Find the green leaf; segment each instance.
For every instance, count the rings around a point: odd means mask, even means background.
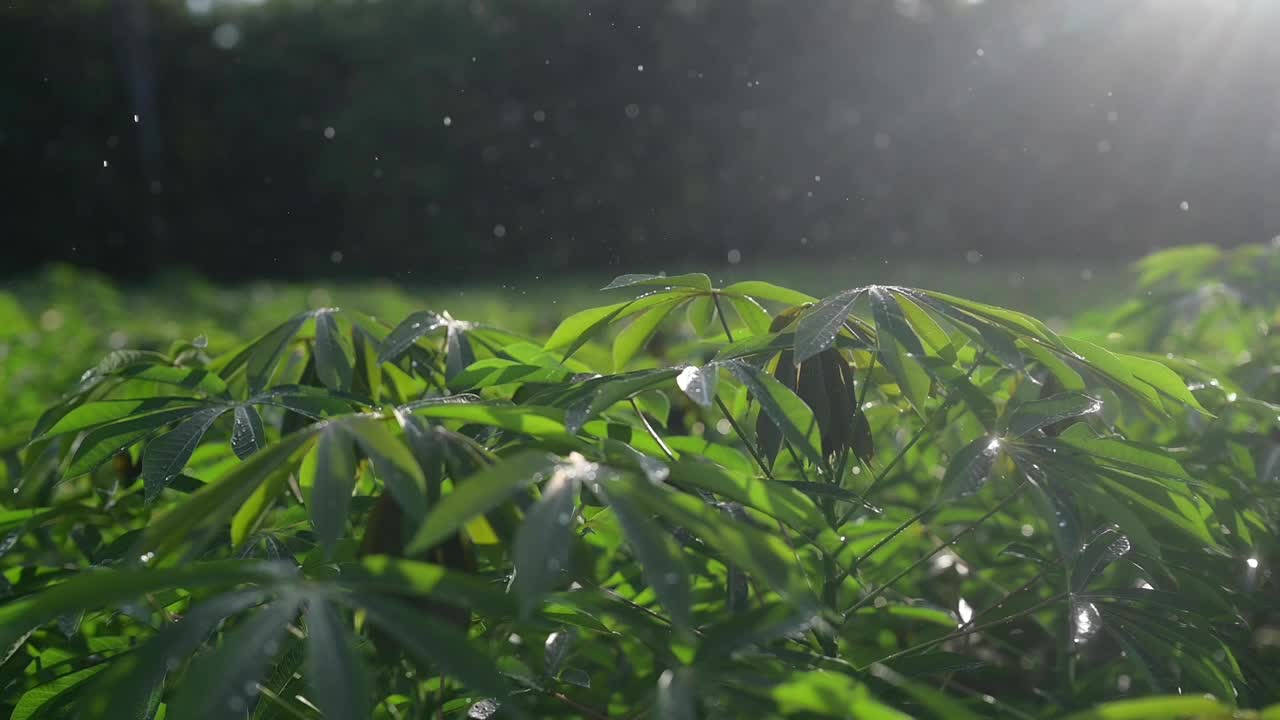
[[[231,446],[235,455],[243,460],[262,448],[267,443],[264,427],[260,416],[256,409],[249,405],[239,405],[234,408],[234,419],[231,440]]]
[[[802,363],[831,347],[854,306],[863,293],[860,289],[844,291],[828,297],[811,307],[798,321],[795,331],[795,358],[797,363]]]
[[[364,557],[358,564],[342,564],[338,582],[344,587],[363,592],[430,597],[446,604],[472,608],[478,613],[494,616],[509,616],[517,614],[514,602],[503,586],[494,584],[487,578],[459,571],[454,571],[439,565],[387,556]]]
[[[727,664],[731,662],[734,653],[754,645],[762,645],[808,629],[815,619],[814,615],[799,610],[784,603],[775,603],[748,610],[704,629],[696,656],[697,665]]]
[[[1094,344],[1072,338],[1062,338],[1063,341],[1071,351],[1085,360],[1091,368],[1098,372],[1120,390],[1127,392],[1159,412],[1164,412],[1158,395],[1152,386],[1133,375],[1131,364],[1115,354]]]
[[[552,473],[550,478],[543,486],[540,500],[529,509],[517,532],[513,554],[515,566],[514,587],[520,598],[521,611],[526,617],[538,606],[545,595],[561,582],[569,568],[570,547],[574,535],[572,526],[579,487],[579,479],[576,473],[559,470]]]
[[[184,397],[153,397],[144,399],[106,400],[85,403],[72,409],[41,433],[32,438],[32,442],[64,434],[83,431],[125,420],[140,421],[144,418],[152,418],[152,427],[158,427],[191,414],[204,407],[208,407],[207,403]]]
[[[467,423],[476,423],[542,438],[568,439],[572,437],[565,428],[562,412],[554,409],[528,406],[505,406],[480,403],[446,403],[448,404],[408,405],[404,409],[420,417],[455,420]]]
[[[575,400],[566,408],[565,419],[566,430],[571,433],[577,433],[590,420],[611,407],[615,404],[647,390],[664,384],[677,375],[677,371],[673,369],[660,369],[639,371],[615,376],[607,376],[586,381],[572,389]]]
[[[573,314],[566,318],[559,324],[545,344],[543,349],[554,350],[562,348],[572,348],[564,354],[566,358],[593,336],[604,329],[611,322],[632,305],[633,300],[609,305],[586,309]]]
[[[311,314],[307,312],[295,316],[255,341],[245,351],[245,368],[250,394],[256,394],[266,388],[286,348]]]
[[[288,471],[302,450],[314,436],[314,429],[296,432],[269,446],[230,470],[216,481],[205,485],[187,499],[158,518],[152,518],[142,534],[135,549],[135,555],[152,552],[159,558],[163,558],[189,540],[195,529],[212,523],[223,522],[266,480],[275,473]]]
[[[917,295],[922,295],[958,309],[976,318],[1000,325],[1020,336],[1030,336],[1051,346],[1066,349],[1063,341],[1042,322],[1030,316],[1018,312],[933,291],[912,291]]]
[[[796,451],[820,468],[824,465],[819,428],[812,411],[799,396],[771,376],[754,366],[739,362],[733,362],[726,365],[736,378],[745,385],[764,413]]]
[[[464,326],[457,322],[449,322],[446,337],[446,380],[450,380],[456,377],[476,360],[474,351],[471,344],[464,331]]]
[[[772,691],[773,698],[783,715],[817,716],[839,718],[856,718],[860,720],[910,720],[911,717],[875,700],[866,686],[847,676],[831,672],[811,671],[792,675],[788,681],[775,686]]]
[[[59,616],[121,604],[147,594],[175,588],[188,589],[229,587],[245,583],[277,583],[291,579],[294,575],[288,569],[265,563],[237,561],[225,561],[193,564],[176,568],[133,568],[118,570],[101,570],[79,574],[41,591],[13,599],[0,606],[0,648],[13,648],[30,630],[52,621]]]
[[[490,510],[508,498],[518,489],[539,482],[553,473],[559,464],[557,458],[547,453],[531,450],[522,452],[463,480],[447,495],[428,512],[420,527],[406,548],[406,552],[411,555],[425,552],[455,532],[473,518]]]
[[[409,518],[416,520],[422,517],[426,506],[426,480],[421,468],[410,450],[388,427],[384,420],[367,417],[354,417],[342,422],[341,427],[353,437],[363,453],[372,463],[375,475],[381,480]]]
[[[755,300],[749,297],[739,297],[731,295],[722,294],[754,337],[764,336],[769,334],[772,321],[770,314]]]
[[[715,324],[716,311],[716,304],[714,298],[710,295],[698,295],[689,302],[686,307],[687,318],[696,336],[702,337],[710,334]]]
[[[714,363],[703,367],[687,366],[680,371],[676,377],[677,387],[697,405],[709,409],[714,403],[718,381],[718,366]]]
[[[198,390],[212,396],[223,396],[227,391],[227,386],[221,377],[209,370],[202,368],[176,367],[168,365],[150,364],[125,368],[114,374],[123,378],[153,382],[180,387],[191,390]]]
[[[139,719],[148,717],[148,709],[158,701],[157,694],[170,668],[197,651],[208,639],[210,635],[223,620],[262,602],[265,594],[258,590],[222,593],[190,607],[178,621],[168,624],[136,652],[117,658],[111,663],[109,671],[100,677],[82,702],[88,720],[116,720],[120,718]]]
[[[230,527],[231,544],[234,549],[241,549],[257,531],[280,497],[285,491],[292,469],[291,465],[282,467],[271,473],[249,495],[232,516]]]
[[[734,519],[696,497],[629,477],[610,478],[602,484],[606,493],[617,493],[622,486],[638,508],[664,518],[673,525],[685,527],[705,543],[723,555],[726,563],[736,565],[748,572],[767,587],[802,608],[809,608],[815,601],[805,581],[801,576],[792,552],[781,538]]]
[[[879,356],[883,365],[888,368],[895,379],[903,395],[923,418],[931,384],[928,376],[916,358],[908,354],[901,344],[889,333],[878,334]]]
[[[399,357],[424,336],[446,325],[447,321],[438,314],[430,311],[419,311],[411,314],[391,331],[382,342],[378,352],[377,363],[381,364]]]
[[[106,665],[99,665],[63,675],[51,681],[28,690],[19,697],[10,716],[11,720],[36,720],[42,717],[49,717],[60,708],[72,702],[78,702],[73,694],[80,690],[99,673],[105,669]]]
[[[466,634],[451,625],[441,622],[396,599],[362,592],[338,597],[343,601],[366,610],[369,620],[391,634],[401,646],[421,663],[437,666],[440,670],[454,677],[474,691],[493,697],[506,697],[507,690],[492,660],[468,640]]]
[[[820,509],[808,496],[786,483],[733,474],[705,462],[686,461],[670,464],[669,482],[681,487],[701,489],[740,503],[773,517],[801,533],[811,536],[829,528]]]
[[[320,432],[315,445],[303,461],[300,471],[300,485],[311,488],[307,509],[318,539],[326,558],[332,558],[338,541],[344,533],[353,490],[355,485],[357,464],[352,437],[337,427],[329,426]]]
[[[616,336],[612,349],[613,364],[615,371],[621,371],[646,345],[662,323],[680,303],[680,298],[653,307],[638,313],[633,321]]]
[[[1071,568],[1071,585],[1074,592],[1082,591],[1113,562],[1127,554],[1132,546],[1127,536],[1112,528],[1105,528],[1090,541]]]
[[[1064,720],[1230,720],[1238,716],[1233,708],[1207,696],[1170,695],[1118,700],[1101,704],[1089,710],[1068,715]]]
[[[1186,383],[1178,374],[1168,367],[1156,361],[1130,355],[1117,355],[1116,357],[1127,367],[1135,378],[1149,385],[1164,397],[1188,406],[1206,415],[1211,415],[1199,402],[1188,388]]]
[[[371,706],[368,679],[364,664],[356,652],[349,628],[332,605],[321,595],[312,595],[307,599],[305,616],[307,633],[306,656],[306,675],[309,681],[310,697],[326,718],[341,718],[345,720],[360,720],[370,717]]]
[[[1050,349],[1035,341],[1022,340],[1018,342],[1020,348],[1042,365],[1055,377],[1066,391],[1083,391],[1086,386],[1084,380],[1077,371],[1072,368],[1058,356],[1058,351]]]
[[[924,355],[923,347],[903,314],[901,307],[893,301],[894,294],[887,289],[877,286],[869,289],[873,314],[877,328],[876,336],[880,360],[895,379],[903,395],[923,418],[931,383],[918,358]]]
[[[817,298],[803,293],[763,281],[743,281],[729,285],[721,291],[726,294],[733,294],[781,303],[790,306],[798,306],[818,302]]]
[[[63,477],[70,478],[89,472],[122,450],[153,434],[166,424],[191,417],[206,408],[181,408],[126,419],[96,427],[88,432],[75,448]]]
[[[199,410],[181,422],[175,429],[150,441],[143,454],[142,474],[147,499],[152,500],[165,489],[173,478],[181,474],[192,454],[214,422],[230,408],[221,406]]]
[[[1017,438],[1045,427],[1065,420],[1099,412],[1102,406],[1100,401],[1079,393],[1069,392],[1057,394],[1045,399],[1019,403],[1006,417],[1004,422],[1006,437]]]
[[[355,353],[353,344],[350,338],[342,332],[337,321],[332,312],[322,312],[316,315],[315,323],[316,329],[314,357],[316,374],[322,383],[330,389],[341,392],[350,391],[354,369]]]
[[[949,360],[954,360],[955,354],[951,339],[937,321],[907,295],[900,293],[894,293],[893,297],[900,309],[904,318],[911,329],[929,349],[939,356]]]
[[[1000,442],[987,437],[979,437],[964,447],[952,457],[942,481],[939,500],[944,501],[973,494],[979,490],[987,481],[996,458],[1000,455]]]
[[[631,484],[626,482],[596,484],[596,492],[601,494],[612,510],[632,551],[638,560],[646,582],[652,590],[677,627],[687,630],[693,626],[692,612],[691,573],[676,540],[637,506]]]
[[[608,290],[640,286],[652,286],[668,288],[679,287],[685,287],[709,292],[712,288],[710,278],[702,273],[691,273],[687,274],[670,276],[646,274],[630,274],[618,276],[601,290]]]
[[[256,686],[277,654],[288,627],[297,614],[300,597],[287,595],[251,614],[249,618],[227,633],[216,650],[195,660],[178,685],[169,710],[169,715],[176,718],[241,719],[256,699]]]

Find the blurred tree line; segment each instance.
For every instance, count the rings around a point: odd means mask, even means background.
[[[1275,234],[1277,123],[1277,3],[1236,3],[1230,12],[1196,0],[1116,4],[1100,0],[580,0],[14,0],[1,6],[0,174],[7,273],[61,259],[132,277],[180,264],[215,277],[369,274],[462,279],[496,268],[545,271],[619,264],[630,270],[658,270],[688,263],[790,256],[914,254],[957,259],[987,255],[1137,254],[1156,246],[1190,241],[1247,242]]]

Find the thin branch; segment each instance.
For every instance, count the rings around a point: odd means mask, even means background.
[[[726,319],[719,299],[719,294],[713,291],[711,295],[719,318],[726,335],[727,340],[731,343],[735,341]]]
[[[762,459],[753,445],[749,440],[741,427],[734,418],[731,412],[722,399],[717,396],[716,402],[723,415],[729,422],[732,428],[746,447],[749,453],[753,458],[764,474],[766,478],[773,480],[774,478],[766,463]]]
[[[647,432],[660,448],[670,461],[675,462],[676,458],[673,452],[652,426],[639,407],[633,397],[630,401],[631,406],[638,416]]]

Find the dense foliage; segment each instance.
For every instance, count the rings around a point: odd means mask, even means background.
[[[618,301],[570,315],[543,341],[441,312],[417,310],[396,324],[347,309],[311,309],[241,343],[197,337],[162,352],[121,350],[108,354],[6,447],[0,522],[5,599],[0,603],[0,698],[17,718],[835,717],[1212,718],[1280,714],[1280,634],[1274,574],[1280,465],[1276,274],[1280,248],[1187,248],[1144,260],[1141,296],[1118,314],[1087,321],[1077,339],[1022,313],[927,290],[873,284],[818,298],[760,281],[715,287],[705,275],[623,275],[605,287]]]

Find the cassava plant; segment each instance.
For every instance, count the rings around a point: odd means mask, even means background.
[[[1258,460],[1274,407],[1181,375],[1196,366],[1171,354],[1126,354],[1060,334],[1028,315],[935,292],[890,286],[859,287],[820,299],[760,281],[715,288],[706,275],[622,275],[606,287],[619,301],[569,316],[544,342],[440,312],[418,311],[394,326],[350,310],[311,310],[236,348],[183,344],[168,353],[120,351],[108,355],[36,422],[0,511],[5,598],[0,604],[0,698],[17,718],[666,718],[729,717],[808,718],[1108,718],[1243,717],[1280,699],[1275,613],[1276,493],[1239,469]]]

